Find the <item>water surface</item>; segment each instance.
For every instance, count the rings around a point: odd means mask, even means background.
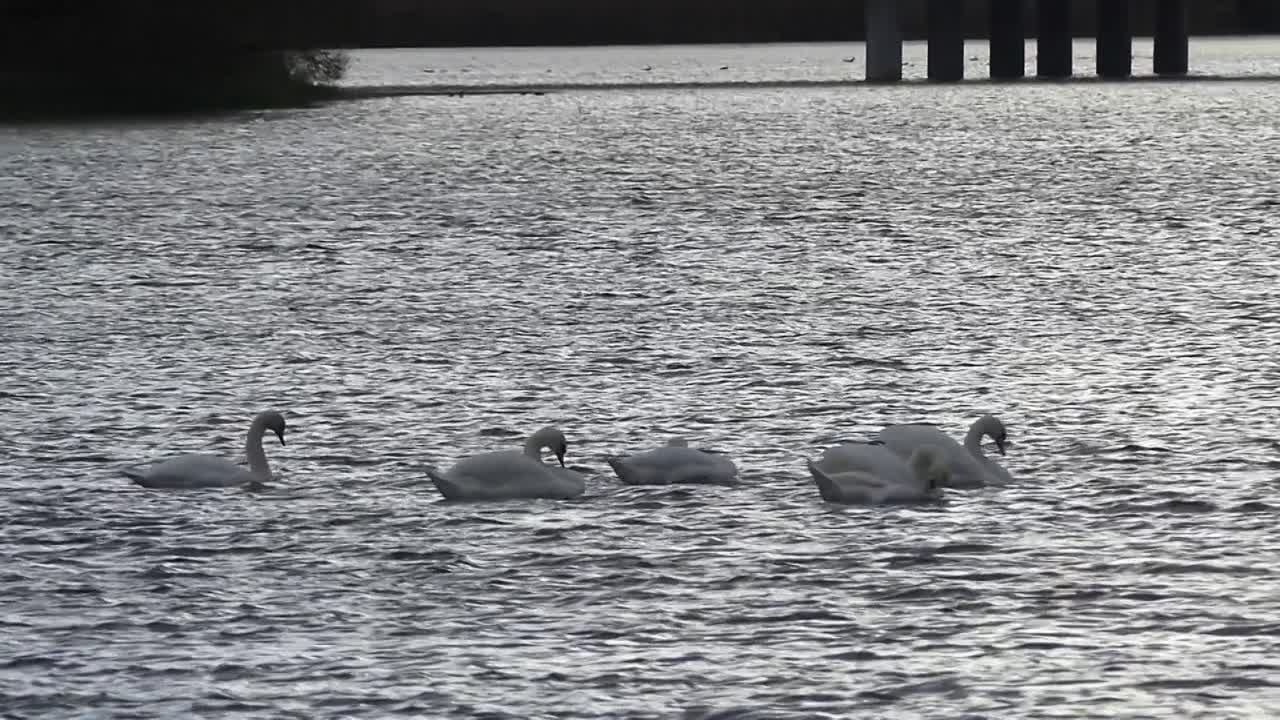
[[[1280,703],[1276,411],[1280,408],[1277,159],[1280,85],[1195,83],[621,91],[519,96],[399,98],[208,119],[0,129],[0,574],[0,706],[12,717],[379,717],[542,718],[863,717],[1264,718]],[[802,459],[896,421],[936,421],[957,437],[984,411],[1000,413],[1015,443],[1004,462],[1019,482],[916,507],[846,508],[820,502]],[[591,475],[588,494],[574,502],[442,503],[421,470],[471,452],[509,447],[546,422],[570,435],[570,464]],[[290,445],[269,448],[277,480],[264,491],[163,492],[132,487],[117,468],[187,450],[238,456],[248,418],[267,406],[289,414]],[[732,454],[744,471],[743,488],[622,488],[602,460],[678,435]],[[510,73],[567,62],[579,76],[634,73],[635,50],[421,52],[422,65],[472,55]],[[693,66],[725,48],[648,49],[653,65]],[[758,78],[774,77],[779,49],[732,49]],[[1261,63],[1251,42],[1196,44],[1240,66]],[[833,48],[792,48],[796,66],[821,64]]]

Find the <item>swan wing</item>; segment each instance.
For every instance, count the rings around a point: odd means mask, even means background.
[[[728,458],[720,455],[682,446],[667,446],[625,457],[611,457],[607,461],[623,483],[635,485],[710,484],[733,483],[737,475],[736,465]]]
[[[905,460],[921,445],[932,445],[939,451],[950,472],[950,478],[946,484],[947,487],[969,489],[985,486],[990,474],[964,446],[934,426],[919,424],[893,425],[882,429],[876,438],[890,450]]]
[[[245,468],[218,457],[206,455],[192,454],[167,459],[142,472],[125,470],[124,474],[143,487],[186,489],[239,486],[255,482],[257,478]]]
[[[818,464],[829,473],[859,472],[868,474],[886,483],[914,486],[920,484],[904,458],[885,446],[857,443],[847,443],[827,449],[821,457]]]
[[[929,501],[940,497],[937,492],[917,482],[910,484],[888,482],[872,473],[860,470],[827,471],[810,459],[808,467],[823,499],[829,502],[848,504],[878,505],[888,503],[903,503]]]
[[[561,468],[554,468],[516,451],[500,451],[472,456],[464,459],[444,473],[429,469],[428,475],[445,499],[478,500],[541,498],[565,499],[581,494],[585,489],[585,482],[580,474]]]
[[[546,470],[554,477],[554,482],[548,483],[544,497],[554,499],[569,499],[582,494],[586,488],[586,479],[584,475],[573,470],[550,465],[545,465]]]
[[[903,488],[863,470],[847,469],[834,471],[825,469],[810,459],[808,467],[822,498],[827,501],[849,504],[877,504],[903,496],[912,495],[909,488]]]
[[[932,445],[943,452],[949,462],[955,454],[967,454],[961,444],[935,426],[920,424],[904,424],[889,426],[881,430],[875,438],[900,457],[908,458],[914,450],[922,445]]]

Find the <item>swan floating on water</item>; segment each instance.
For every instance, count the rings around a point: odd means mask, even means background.
[[[972,488],[988,485],[1001,485],[1013,482],[1010,474],[993,459],[986,456],[981,446],[982,438],[986,435],[994,440],[998,452],[1004,456],[1007,439],[1006,429],[1000,419],[993,415],[985,414],[973,422],[964,440],[963,446],[933,425],[909,424],[889,426],[880,431],[877,437],[887,447],[901,457],[909,457],[915,448],[925,444],[935,445],[943,453],[951,475],[949,487]]]
[[[849,443],[828,449],[817,462],[808,459],[807,466],[822,498],[829,502],[873,504],[930,500],[938,497],[938,490],[947,484],[949,476],[945,453],[935,446],[926,444],[920,446],[905,460],[883,445]]]
[[[614,456],[607,458],[607,462],[621,481],[629,485],[720,484],[736,484],[738,471],[736,466],[728,457],[708,451],[688,447],[687,441],[678,438],[670,441],[666,446],[628,456]]]
[[[522,451],[495,451],[464,458],[443,474],[432,468],[427,468],[427,474],[443,497],[450,500],[488,500],[545,498],[550,499],[568,499],[582,494],[585,490],[585,480],[582,475],[564,467],[564,457],[567,451],[567,442],[563,433],[555,427],[548,426],[537,431],[526,440]],[[548,465],[543,462],[541,452],[544,448],[552,450],[559,463],[559,467]]]
[[[271,481],[272,475],[261,441],[267,431],[272,431],[279,439],[281,446],[285,445],[286,420],[279,412],[265,411],[256,416],[250,425],[246,440],[245,451],[249,466],[248,470],[239,465],[218,457],[200,454],[188,454],[164,460],[144,471],[124,469],[122,473],[143,487],[188,489],[238,486]]]

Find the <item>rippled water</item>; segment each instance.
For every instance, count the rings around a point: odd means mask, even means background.
[[[643,83],[728,83],[835,82],[865,79],[865,44],[855,43],[685,46],[675,50],[645,46],[627,46],[611,48],[509,48],[504,50],[463,48],[364,51],[355,56],[345,84],[368,86],[413,84],[439,86],[532,85],[561,83],[573,85],[621,85]],[[1226,39],[1193,38],[1189,47],[1190,75],[1230,77],[1280,75],[1280,40],[1271,36]],[[987,41],[971,40],[966,43],[965,78],[989,79],[989,51]],[[927,42],[904,42],[904,79],[921,80],[927,76]],[[1073,68],[1078,77],[1094,76],[1096,66],[1096,40],[1078,39],[1074,41]],[[1150,76],[1153,71],[1153,44],[1151,38],[1134,38],[1132,70],[1136,76]],[[1036,71],[1036,41],[1026,41],[1025,70],[1030,78]]]
[[[1197,83],[664,91],[393,99],[201,120],[0,129],[0,509],[0,713],[8,717],[878,717],[1269,717],[1280,702],[1280,542],[1276,542],[1280,323],[1277,174],[1280,84]],[[824,505],[804,472],[803,458],[894,421],[929,420],[960,436],[976,413],[997,411],[1011,428],[1013,487],[950,494],[938,505],[865,509]],[[421,467],[501,446],[550,421],[570,435],[570,464],[592,475],[587,496],[571,502],[441,503]],[[192,449],[237,456],[248,417],[269,406],[289,414],[291,444],[269,449],[278,479],[264,491],[167,492],[138,489],[117,468]],[[679,434],[732,454],[745,472],[741,488],[622,488],[602,460]],[[616,50],[582,55],[607,66]]]

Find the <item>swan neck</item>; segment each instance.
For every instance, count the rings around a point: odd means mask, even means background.
[[[975,422],[969,430],[965,438],[964,443],[965,448],[972,454],[980,457],[985,456],[981,446],[981,442],[984,432],[980,422]]]
[[[539,437],[535,435],[528,438],[524,444],[523,451],[526,456],[541,461],[542,457],[541,452],[543,445]]]
[[[246,456],[251,472],[262,480],[271,480],[271,474],[268,462],[263,448],[262,439],[266,428],[260,420],[255,419],[248,432],[245,445]]]

